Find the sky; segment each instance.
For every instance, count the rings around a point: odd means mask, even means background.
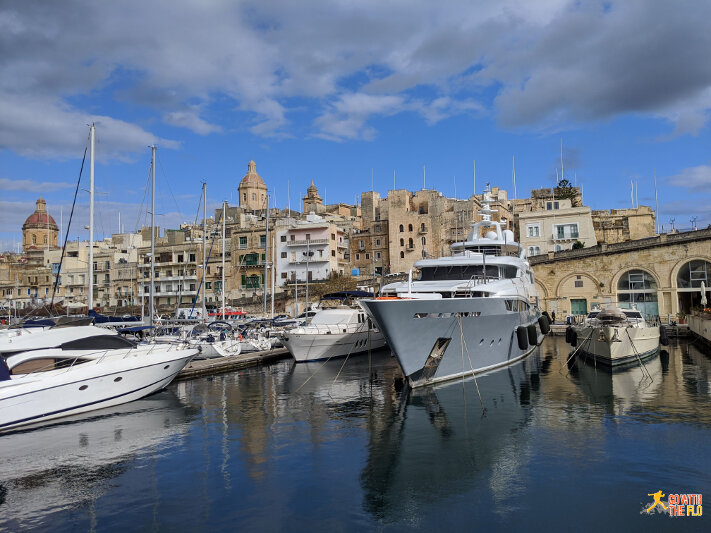
[[[134,231],[145,223],[151,144],[158,146],[156,225],[171,227],[196,220],[202,181],[207,183],[209,208],[238,201],[236,190],[251,158],[269,187],[273,205],[298,209],[312,179],[326,203],[352,202],[371,186],[384,197],[391,188],[436,188],[448,196],[466,198],[489,182],[513,193],[513,168],[515,160],[516,197],[527,197],[532,189],[553,186],[560,175],[583,188],[584,203],[594,209],[631,208],[631,181],[636,184],[636,202],[655,208],[654,176],[656,172],[660,224],[683,229],[711,224],[711,61],[710,3],[680,0],[572,1],[565,0],[429,1],[344,0],[312,1],[124,0],[120,2],[71,1],[0,2],[0,249],[17,249],[23,223],[40,195],[65,232],[91,124],[96,123],[96,238],[119,231]],[[88,236],[88,160],[83,170],[76,215],[68,234],[71,240]]]

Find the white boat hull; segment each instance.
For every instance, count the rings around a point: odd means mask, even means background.
[[[111,355],[67,368],[38,373],[13,376],[8,380],[0,382],[0,431],[117,405],[141,398],[166,387],[185,366],[197,352],[193,349],[185,350],[170,349],[119,356]]]
[[[383,348],[386,344],[384,335],[378,330],[364,331],[336,334],[296,333],[288,332],[283,337],[283,343],[297,362],[312,361],[341,357]]]
[[[226,339],[228,340],[211,342],[203,341],[189,341],[189,345],[200,350],[199,354],[196,358],[206,359],[211,358],[218,358],[222,357],[235,356],[241,354],[241,345],[240,341],[233,339]]]
[[[652,356],[658,352],[660,347],[660,334],[658,326],[648,327],[635,327],[604,326],[600,327],[588,327],[576,328],[578,349],[578,354],[584,357],[591,357],[597,362],[612,367],[622,366],[636,363]]]

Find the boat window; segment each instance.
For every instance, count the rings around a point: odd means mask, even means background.
[[[90,337],[73,340],[64,343],[59,347],[63,350],[98,350],[111,349],[132,348],[137,345],[133,341],[117,335],[98,335]]]
[[[623,311],[628,318],[637,318],[641,319],[642,317],[641,313],[637,311],[631,311],[623,310]]]
[[[420,271],[419,281],[436,281],[459,280],[483,279],[484,275],[483,265],[453,265],[451,266],[423,267]],[[486,265],[486,277],[489,279],[498,279],[500,274],[498,265]],[[512,267],[514,272],[515,275],[515,267]]]

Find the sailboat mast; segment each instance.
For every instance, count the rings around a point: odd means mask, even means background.
[[[155,228],[155,179],[156,157],[156,152],[157,148],[154,144],[151,148],[152,152],[151,161],[151,251],[150,274],[149,308],[149,325],[154,326],[155,302]]]
[[[268,269],[269,259],[269,196],[267,193],[266,200],[266,211],[265,234],[265,256],[264,273],[263,296],[263,312],[266,317],[267,311],[267,287],[269,280],[269,273]]]
[[[202,234],[203,256],[202,288],[202,321],[205,322],[207,317],[205,294],[206,292],[206,276],[208,260],[206,250],[206,182],[203,182],[203,230]]]
[[[659,216],[658,199],[657,188],[656,171],[656,167],[654,170],[654,179],[655,201],[655,223],[656,233],[660,233],[659,222]]]
[[[222,319],[225,320],[225,249],[226,243],[225,236],[226,202],[223,202],[222,229],[222,247],[221,290]]]
[[[89,311],[93,309],[93,289],[94,285],[93,280],[93,237],[94,215],[94,180],[95,152],[95,126],[93,123],[90,127],[90,204],[89,239],[89,252],[88,267],[89,271],[88,308]]]

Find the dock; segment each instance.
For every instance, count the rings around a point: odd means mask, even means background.
[[[207,376],[234,371],[249,367],[261,365],[290,357],[288,350],[285,348],[278,348],[270,350],[255,352],[233,356],[199,360],[195,360],[190,363],[176,376],[175,380],[179,381],[193,379],[199,377]]]

